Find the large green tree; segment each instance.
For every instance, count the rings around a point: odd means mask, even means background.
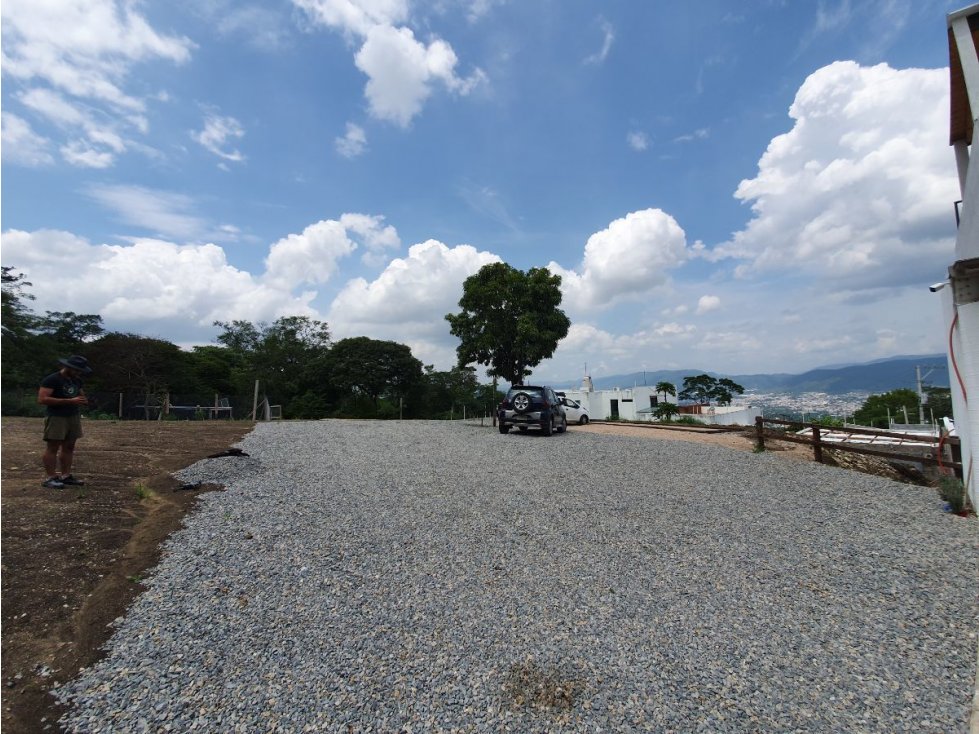
[[[196,388],[190,355],[171,342],[130,333],[110,332],[82,347],[81,352],[89,361],[95,370],[85,381],[91,392],[132,393],[155,396],[165,393],[190,393]]]
[[[463,367],[475,363],[486,365],[488,374],[518,385],[542,360],[553,355],[559,341],[567,335],[570,327],[570,320],[559,307],[562,297],[560,288],[561,278],[544,268],[532,268],[526,273],[505,263],[494,263],[485,266],[463,283],[463,295],[459,302],[460,312],[446,315],[452,334],[461,340],[457,348],[458,364]]]
[[[263,323],[255,324],[246,321],[214,322],[222,331],[216,340],[231,351],[234,366],[232,380],[240,394],[249,394],[256,379],[261,381],[263,391],[271,401],[285,404],[306,391],[313,377],[310,367],[316,364],[330,349],[330,332],[327,324],[304,316],[280,317],[270,324]]]
[[[951,394],[950,388],[931,387],[923,388],[927,399],[924,406],[925,412],[924,419],[930,421],[932,414],[936,420],[946,417],[953,417]]]
[[[421,416],[433,418],[445,418],[462,415],[464,409],[471,415],[480,412],[482,405],[480,399],[480,387],[477,380],[475,367],[455,367],[448,371],[436,371],[432,365],[426,365],[419,397],[423,402]]]
[[[94,314],[77,314],[73,312],[55,312],[47,311],[44,317],[37,318],[35,328],[38,334],[46,336],[61,346],[75,346],[98,337],[105,333],[102,323],[102,317]]]
[[[26,302],[36,298],[25,289],[33,284],[26,280],[23,273],[16,272],[12,266],[2,266],[2,275],[0,275],[0,303],[2,303],[2,320],[0,320],[0,330],[4,336],[9,334],[18,335],[26,335],[34,324],[34,316]]]
[[[714,402],[720,405],[729,405],[733,398],[734,394],[743,394],[744,388],[728,378],[715,378],[706,374],[684,377],[683,388],[678,397],[684,400],[691,400],[704,405]]]
[[[341,340],[335,343],[324,362],[329,374],[325,376],[342,390],[356,392],[369,398],[376,408],[381,397],[395,399],[405,397],[411,389],[422,381],[422,363],[412,355],[408,346],[391,341],[374,340],[367,337],[354,337]]]
[[[911,421],[917,421],[919,396],[913,389],[901,388],[882,394],[876,394],[870,395],[861,407],[853,413],[854,422],[861,425],[883,428],[889,428],[888,417],[903,422],[905,408]]]

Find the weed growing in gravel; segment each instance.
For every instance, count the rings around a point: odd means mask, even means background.
[[[515,664],[506,675],[503,686],[504,699],[512,706],[520,708],[527,707],[552,710],[566,710],[574,707],[577,697],[585,690],[582,682],[567,676],[555,668],[540,668],[531,658],[525,662]]]
[[[941,496],[949,505],[952,512],[957,513],[961,512],[967,508],[968,497],[963,482],[956,477],[952,476],[942,476],[939,480],[939,491]]]

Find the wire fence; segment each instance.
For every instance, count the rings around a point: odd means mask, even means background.
[[[83,414],[94,419],[147,420],[230,420],[252,418],[253,397],[224,396],[215,394],[123,393],[95,392],[86,394],[89,400],[88,408],[83,408]],[[44,416],[45,408],[37,403],[37,390],[4,390],[0,396],[0,414],[8,416]]]

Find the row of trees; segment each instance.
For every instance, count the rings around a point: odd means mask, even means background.
[[[853,422],[863,425],[884,428],[889,428],[889,419],[903,424],[906,412],[910,422],[930,422],[933,414],[936,419],[952,416],[951,392],[949,388],[925,387],[924,415],[921,415],[921,407],[918,393],[912,389],[902,388],[882,394],[869,396],[860,409],[854,412]]]
[[[283,317],[269,324],[243,321],[215,322],[221,330],[214,345],[198,346],[187,352],[170,342],[134,334],[106,331],[100,315],[51,312],[36,315],[30,308],[29,282],[10,268],[4,266],[2,296],[2,381],[4,389],[34,389],[42,376],[56,369],[56,359],[72,354],[83,354],[97,369],[86,381],[87,392],[195,395],[251,396],[256,378],[271,402],[281,404],[286,417],[348,416],[353,417],[438,417],[480,413],[491,408],[500,400],[491,386],[479,385],[474,368],[465,366],[441,372],[421,363],[406,345],[359,336],[332,342],[328,324],[302,316]]]

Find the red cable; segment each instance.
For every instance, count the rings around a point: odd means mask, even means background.
[[[949,344],[949,353],[955,375],[958,380],[965,402],[968,403],[968,397],[966,388],[963,380],[960,374],[955,357],[953,342],[953,334],[959,318],[958,312],[956,308],[954,317],[950,327],[948,340]]]

